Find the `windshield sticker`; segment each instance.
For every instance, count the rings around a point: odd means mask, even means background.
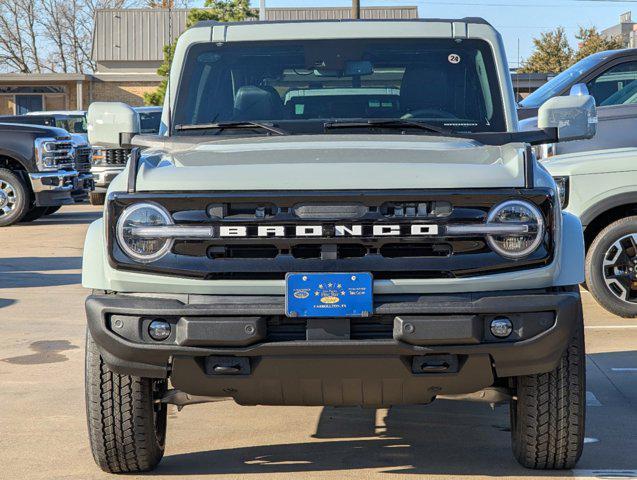
[[[456,54],[450,54],[448,57],[448,59],[449,63],[454,64],[458,64],[461,62],[461,58],[460,55]]]

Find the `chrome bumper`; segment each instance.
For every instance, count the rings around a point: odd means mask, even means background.
[[[125,167],[124,165],[120,166],[103,166],[92,166],[91,171],[96,186],[101,187],[108,187],[113,179],[123,171]]]
[[[35,173],[30,173],[29,176],[33,192],[36,193],[51,191],[56,192],[69,192],[77,188],[78,171],[73,170],[68,171],[62,171]]]

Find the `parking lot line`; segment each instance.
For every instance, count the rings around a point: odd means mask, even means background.
[[[637,372],[637,368],[629,367],[619,367],[617,368],[611,368],[612,371],[619,372]]]
[[[589,478],[612,479],[616,479],[637,478],[637,470],[615,470],[611,469],[605,470],[584,470],[576,469],[572,471],[574,479],[581,478]]]
[[[637,329],[637,324],[633,324],[629,325],[605,325],[607,326],[601,325],[585,326],[585,329],[593,330],[618,329]]]
[[[586,405],[589,407],[598,407],[602,406],[602,404],[597,398],[592,391],[587,391],[586,394]]]

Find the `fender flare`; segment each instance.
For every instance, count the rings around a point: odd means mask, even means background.
[[[580,219],[585,230],[586,227],[602,214],[607,211],[620,206],[630,204],[637,204],[637,191],[632,192],[626,192],[608,197],[588,208],[580,215]]]
[[[22,155],[14,151],[0,148],[0,157],[7,157],[18,162],[21,166],[22,165],[25,171],[29,171],[29,167],[31,162]]]

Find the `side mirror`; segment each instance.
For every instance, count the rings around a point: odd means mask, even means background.
[[[112,102],[94,102],[89,107],[87,117],[88,126],[87,128],[90,145],[112,148],[130,148],[132,139],[136,135],[141,132],[139,115],[128,105],[124,103]]]
[[[542,130],[551,129],[557,129],[557,140],[561,142],[594,138],[598,121],[596,107],[594,97],[587,95],[580,96],[563,96],[551,98],[540,107],[538,114],[538,128]]]
[[[582,96],[589,95],[589,91],[587,85],[584,83],[579,83],[572,86],[569,92],[570,97],[571,96]]]

